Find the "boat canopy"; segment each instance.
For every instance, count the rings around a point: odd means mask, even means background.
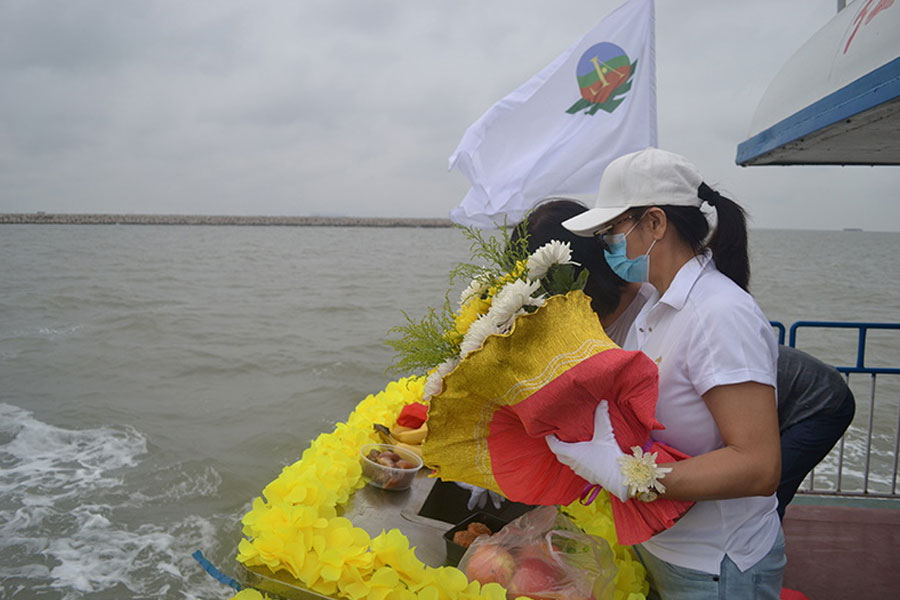
[[[760,101],[751,125],[749,138],[738,145],[736,163],[742,166],[761,165],[900,165],[900,5],[882,0],[858,0],[840,12],[797,51],[774,78]]]

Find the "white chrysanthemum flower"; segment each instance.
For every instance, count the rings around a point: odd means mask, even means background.
[[[525,306],[539,306],[538,302],[542,303],[542,299],[531,298],[540,288],[540,281],[528,281],[516,280],[505,285],[494,297],[487,315],[495,325],[503,329],[507,328],[518,312]]]
[[[487,315],[482,315],[470,325],[460,345],[460,354],[461,358],[465,357],[471,352],[481,347],[488,336],[494,334],[500,333],[500,330]]]
[[[424,392],[423,399],[427,401],[432,397],[441,393],[443,389],[443,378],[438,371],[432,371],[427,377],[424,386]]]
[[[424,398],[426,401],[439,394],[443,391],[443,378],[453,370],[460,362],[458,358],[452,358],[444,361],[435,367],[435,370],[430,373],[426,379],[424,387]]]
[[[546,302],[547,296],[543,295],[532,297],[528,304],[529,305],[538,308],[544,305]]]
[[[460,362],[458,358],[453,358],[445,360],[436,367],[436,372],[440,373],[441,377],[443,377],[450,373]]]
[[[521,315],[526,314],[525,308],[519,310],[508,318],[508,320],[502,323],[497,324],[500,334],[506,334],[511,330],[516,318]]]
[[[553,240],[537,249],[529,258],[527,264],[529,279],[539,279],[543,278],[551,267],[556,264],[579,264],[571,261],[571,251],[569,242],[562,242],[558,240]]]
[[[476,296],[480,297],[488,288],[489,279],[485,276],[476,276],[461,293],[459,302],[459,306],[465,305],[467,301]]]
[[[617,461],[628,488],[629,496],[645,501],[652,501],[657,497],[657,493],[665,493],[665,487],[660,480],[673,469],[658,466],[656,462],[657,453],[644,453],[641,447],[635,446],[631,448],[633,455],[626,455],[619,457]]]

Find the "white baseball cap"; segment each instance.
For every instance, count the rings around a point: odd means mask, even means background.
[[[703,179],[697,168],[683,156],[655,148],[648,148],[621,156],[610,163],[604,172],[594,202],[594,207],[562,223],[565,228],[580,236],[590,237],[604,225],[634,207],[671,205],[682,206],[700,206],[703,202],[698,196],[698,189]]]

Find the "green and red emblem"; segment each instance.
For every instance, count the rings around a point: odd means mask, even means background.
[[[601,110],[611,113],[624,101],[625,95],[631,88],[633,75],[637,64],[637,59],[632,63],[623,48],[608,42],[601,42],[588,49],[579,60],[576,71],[577,79],[582,97],[565,112],[573,114],[583,111],[587,114],[592,115]]]

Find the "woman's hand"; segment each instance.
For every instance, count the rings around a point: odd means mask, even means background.
[[[593,437],[590,441],[570,443],[560,441],[556,436],[551,434],[545,438],[548,445],[559,461],[568,466],[578,475],[590,482],[598,484],[624,502],[628,500],[628,488],[617,459],[624,455],[616,440],[610,420],[607,400],[602,400],[595,411]]]
[[[686,460],[662,465],[673,469],[665,478],[665,498],[689,501],[732,498],[758,495],[767,496],[775,492],[779,483],[781,463],[780,452],[780,437],[774,388],[760,383],[747,382],[738,384],[718,386],[708,391],[703,397],[717,425],[725,447]]]

